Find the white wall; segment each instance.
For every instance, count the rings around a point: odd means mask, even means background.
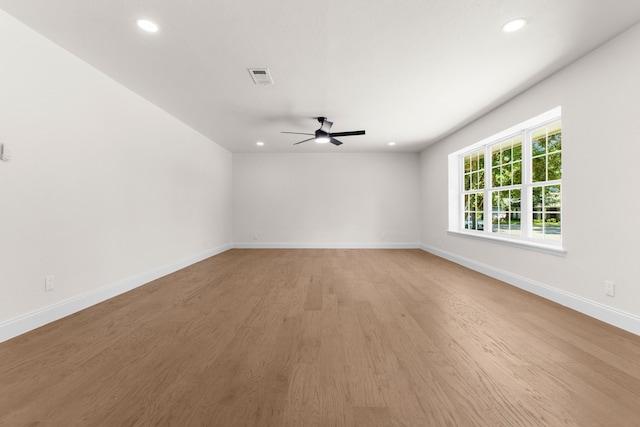
[[[636,316],[640,315],[640,228],[637,224],[640,211],[639,185],[640,144],[638,137],[640,102],[640,26],[637,25],[617,38],[480,119],[421,153],[422,209],[422,242],[429,249],[505,272],[558,290],[557,295],[567,293],[594,304],[592,308],[604,306]],[[559,105],[563,108],[563,227],[566,256],[560,257],[447,234],[447,171],[448,154]],[[616,297],[604,296],[603,280],[613,280],[616,285]]]
[[[419,157],[417,153],[390,153],[364,154],[360,153],[284,154],[233,154],[233,240],[242,246],[290,246],[321,247],[326,246],[371,247],[417,246],[419,241],[420,218]]]
[[[230,246],[231,239],[231,154],[177,120],[0,11],[0,141],[11,148],[13,159],[0,163],[0,326],[14,319],[75,299],[134,277],[180,265],[182,261],[204,256]],[[55,291],[44,293],[44,280],[47,275],[55,275]]]

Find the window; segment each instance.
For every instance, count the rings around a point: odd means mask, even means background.
[[[450,155],[449,160],[450,192],[449,221],[450,231],[472,235],[533,245],[562,247],[562,211],[561,207],[562,171],[562,137],[561,112],[559,107]]]

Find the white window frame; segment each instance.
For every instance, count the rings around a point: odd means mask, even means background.
[[[562,255],[566,252],[563,246],[563,240],[557,241],[545,240],[534,238],[531,234],[532,201],[530,196],[532,191],[532,187],[540,186],[541,182],[532,183],[531,170],[531,132],[541,127],[561,120],[561,107],[557,107],[546,112],[448,155],[448,168],[449,180],[448,184],[449,202],[448,233],[461,236],[491,241],[535,250],[556,255]],[[522,183],[512,187],[521,188],[521,235],[511,235],[492,232],[492,204],[490,194],[497,189],[491,188],[491,174],[486,172],[491,170],[491,147],[495,145],[509,140],[522,134]],[[473,230],[465,229],[464,224],[464,156],[483,150],[485,154],[485,187],[482,191],[484,195],[484,230]],[[545,181],[543,185],[561,184],[562,179],[554,181]],[[498,191],[511,188],[500,187]],[[564,185],[561,190],[564,194]],[[562,219],[564,224],[564,213]]]

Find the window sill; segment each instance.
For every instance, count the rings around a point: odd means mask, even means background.
[[[521,248],[557,256],[566,256],[566,250],[560,246],[529,241],[505,238],[477,233],[449,230],[448,233],[450,235],[476,239],[478,240],[489,241],[509,246]]]

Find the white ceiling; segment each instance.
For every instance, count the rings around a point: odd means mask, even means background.
[[[45,36],[232,152],[255,152],[418,151],[468,123],[640,21],[640,0],[627,0],[181,0],[0,0],[0,7]],[[296,146],[291,145],[305,136],[283,134],[279,131],[312,132],[319,127],[315,116],[326,116],[334,122],[333,132],[366,129],[366,135],[340,138],[345,145],[317,144],[312,141]],[[255,86],[246,68],[251,67],[269,67],[276,84],[270,87]],[[504,22],[522,16],[530,22],[522,31],[508,34],[499,31]],[[144,33],[136,27],[135,20],[142,17],[155,21],[161,29],[157,34]],[[398,142],[394,148],[387,145],[389,140]]]

